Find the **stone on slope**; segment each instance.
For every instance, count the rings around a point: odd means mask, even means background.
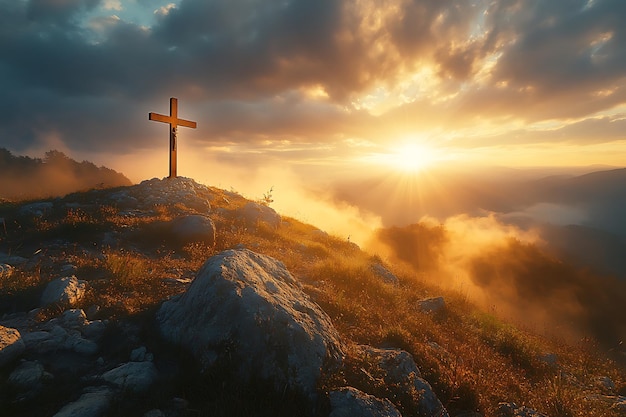
[[[276,211],[269,207],[255,202],[249,202],[240,209],[240,214],[246,223],[253,226],[259,223],[265,223],[274,228],[278,228],[281,223],[281,217]]]
[[[383,265],[379,263],[373,263],[371,266],[372,271],[378,276],[386,283],[394,285],[398,285],[399,281],[398,277],[390,271]]]
[[[332,412],[331,410],[329,417],[401,417],[400,413],[392,403],[387,399],[380,399],[351,387],[345,387],[329,393]]]
[[[0,368],[11,362],[22,354],[25,349],[25,344],[20,333],[17,329],[6,327],[0,325]]]
[[[84,296],[86,288],[86,281],[80,280],[73,276],[52,280],[46,287],[41,298],[41,305],[46,306],[51,304],[60,303],[72,305],[76,304]]]
[[[113,396],[112,391],[107,387],[89,388],[75,401],[66,405],[52,417],[101,417],[107,412],[110,407]]]
[[[370,369],[365,370],[376,378],[382,378],[386,386],[392,391],[393,395],[406,408],[418,410],[420,416],[432,416],[447,417],[448,413],[433,391],[429,383],[422,378],[413,358],[408,352],[398,349],[379,349],[368,346],[359,346],[360,355],[364,358]]]
[[[172,237],[177,241],[182,244],[197,242],[203,242],[211,246],[215,245],[216,231],[213,221],[209,217],[202,215],[185,215],[172,220],[170,224]]]
[[[328,315],[303,292],[301,284],[295,280],[282,263],[272,258],[245,249],[225,251],[207,260],[186,292],[164,303],[157,314],[161,335],[170,342],[181,345],[191,352],[205,369],[220,361],[231,361],[234,372],[245,381],[254,376],[273,381],[277,389],[283,389],[287,386],[303,392],[311,399],[315,398],[316,386],[323,366],[338,367],[344,357],[339,336]]]
[[[24,361],[10,374],[8,380],[9,384],[19,388],[37,388],[45,380],[53,377],[50,373],[46,372],[43,366],[39,363],[35,361]]]
[[[434,298],[429,298],[418,301],[418,307],[422,312],[427,313],[434,313],[436,314],[445,311],[446,307],[445,301],[443,297],[432,297]]]
[[[136,392],[146,392],[156,380],[158,375],[157,369],[152,362],[143,361],[145,362],[128,362],[106,372],[101,376],[104,380],[116,386],[121,389]]]

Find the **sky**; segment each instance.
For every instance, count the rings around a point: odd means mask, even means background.
[[[381,168],[409,171],[428,166],[541,166],[626,165],[626,3],[622,0],[460,0],[176,0],[0,0],[0,145],[20,155],[39,156],[51,148],[119,170],[135,182],[168,175],[168,126],[148,120],[147,112],[168,113],[170,96],[179,98],[179,117],[198,122],[198,128],[179,130],[179,174],[216,186],[237,188],[260,196],[280,179],[296,177],[298,181],[327,181]]]

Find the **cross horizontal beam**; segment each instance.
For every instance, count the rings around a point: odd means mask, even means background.
[[[197,124],[196,122],[183,119],[179,119],[177,115],[177,98],[170,98],[170,115],[164,115],[152,112],[149,113],[149,120],[161,122],[170,124],[172,129],[173,128],[178,126],[182,126],[192,128],[196,128]]]
[[[169,131],[170,141],[170,168],[169,177],[174,179],[177,175],[177,126],[180,126],[192,128],[196,128],[197,124],[196,122],[178,118],[178,108],[177,104],[178,100],[175,98],[170,98],[170,115],[164,115],[152,112],[149,113],[149,120],[167,123],[170,125]]]
[[[150,112],[149,115],[149,120],[172,124],[173,128],[175,126],[182,126],[192,128],[197,128],[197,123],[193,121],[189,121],[184,119],[177,119],[175,120],[168,116]]]

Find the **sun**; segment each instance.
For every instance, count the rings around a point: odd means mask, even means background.
[[[390,152],[380,155],[381,162],[397,170],[409,173],[421,171],[435,164],[441,158],[434,149],[421,145],[413,143],[409,143],[399,146],[390,148]]]

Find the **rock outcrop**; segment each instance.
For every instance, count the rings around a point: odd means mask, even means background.
[[[74,276],[60,278],[50,282],[46,287],[41,298],[41,305],[46,306],[52,304],[58,303],[74,305],[84,296],[86,288],[86,282],[78,279]]]
[[[418,411],[420,416],[434,416],[447,417],[448,413],[433,391],[429,383],[422,378],[419,370],[413,358],[408,352],[397,349],[380,349],[369,346],[360,346],[357,350],[357,354],[363,362],[363,368],[370,377],[372,386],[380,385],[380,381],[384,382],[384,387],[393,398],[397,399],[399,405],[405,408]]]
[[[110,199],[120,207],[128,209],[152,207],[162,205],[180,204],[199,213],[208,213],[211,209],[209,192],[207,187],[196,182],[192,179],[183,177],[167,178],[162,180],[155,178],[144,181],[137,185],[125,188],[110,195]]]
[[[156,315],[162,336],[170,342],[181,345],[193,354],[205,369],[219,361],[230,361],[241,379],[245,380],[255,377],[273,381],[277,389],[282,389],[286,386],[303,393],[311,399],[315,397],[316,386],[323,366],[338,366],[342,360],[342,347],[339,336],[327,314],[303,292],[301,286],[278,260],[243,249],[226,251],[209,259],[203,266],[186,292],[164,303]]]
[[[0,325],[0,368],[18,358],[25,349],[25,345],[21,335],[17,329],[6,327]]]
[[[184,244],[196,242],[202,242],[210,246],[215,245],[216,231],[214,223],[209,217],[202,215],[188,215],[175,218],[170,223],[170,230],[173,240],[180,244]]]
[[[385,266],[380,263],[373,263],[371,266],[371,270],[385,282],[389,284],[395,285],[399,285],[399,280],[397,276],[387,269]]]
[[[387,399],[380,399],[351,387],[345,387],[330,393],[331,411],[329,417],[401,417],[400,413],[394,405]]]
[[[240,214],[247,225],[255,226],[259,223],[264,223],[274,228],[278,228],[281,223],[281,216],[276,211],[269,207],[255,202],[249,202],[240,209]]]

